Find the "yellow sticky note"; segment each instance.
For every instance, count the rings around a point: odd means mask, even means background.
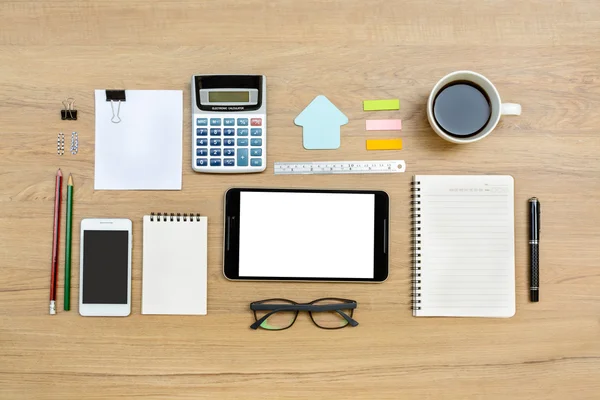
[[[363,101],[363,105],[364,111],[371,111],[392,110],[399,110],[400,106],[400,101],[397,99],[389,99],[387,100],[367,100]]]
[[[366,141],[366,146],[367,150],[402,150],[402,139],[370,139]]]

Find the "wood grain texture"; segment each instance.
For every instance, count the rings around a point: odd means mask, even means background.
[[[399,399],[598,399],[600,392],[600,133],[600,44],[600,4],[597,0],[395,1],[372,0],[268,1],[37,0],[0,1],[0,399],[96,399],[113,398],[188,399],[246,398]],[[231,283],[221,276],[222,196],[227,188],[240,185],[266,187],[385,189],[391,196],[391,276],[385,284]],[[517,315],[510,319],[415,319],[410,314],[409,227],[409,180],[413,174],[493,173],[514,175],[516,184]],[[93,190],[94,148],[93,88],[122,88],[134,89],[181,89],[185,91],[183,190],[178,192],[113,192]],[[134,220],[133,285],[133,316],[121,319],[80,317],[77,312],[79,257],[73,257],[73,311],[47,316],[54,180],[57,166],[74,175],[74,254],[79,250],[79,221],[87,217],[125,217]],[[192,173],[190,162],[189,78],[194,73],[256,73],[268,76],[269,116],[269,168],[258,175],[215,176]],[[209,216],[209,314],[205,317],[140,316],[142,216],[150,211],[199,212]],[[522,103],[523,116],[503,119],[495,133],[479,143],[458,147],[442,141],[428,127],[424,109],[429,90],[440,77],[455,69],[474,69],[494,81],[504,100]],[[316,329],[306,316],[300,316],[294,328],[280,333],[251,331],[250,301],[281,296],[305,302],[325,295],[357,299],[359,327],[332,332]],[[342,128],[342,149],[335,151],[304,151],[293,118],[318,94],[326,95],[349,116],[350,123]],[[393,176],[273,176],[272,162],[276,161],[403,158],[410,172]],[[403,151],[366,153],[365,138],[394,137],[394,133],[365,133],[363,121],[376,115],[362,111],[362,99],[400,98],[401,111],[377,113],[376,118],[402,118]],[[536,195],[543,204],[541,255],[541,303],[528,303],[527,198]],[[55,152],[56,132],[79,131],[80,154],[58,157]],[[61,100],[74,96],[81,117],[75,122],[60,121]],[[61,311],[64,245],[60,245],[59,307]]]

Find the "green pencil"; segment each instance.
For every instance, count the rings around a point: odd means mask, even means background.
[[[72,218],[73,196],[73,180],[72,175],[69,175],[67,187],[66,228],[65,249],[65,273],[64,296],[64,311],[70,311],[70,292],[71,270],[71,252],[72,230]]]

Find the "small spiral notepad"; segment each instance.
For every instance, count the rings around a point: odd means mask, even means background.
[[[411,207],[413,223],[412,231],[413,243],[413,316],[480,317],[509,317],[515,314],[515,262],[514,239],[514,182],[511,176],[417,176],[413,177]]]
[[[207,311],[207,217],[203,217],[197,214],[160,214],[144,215],[143,222],[143,262],[142,285],[142,314],[206,315]]]

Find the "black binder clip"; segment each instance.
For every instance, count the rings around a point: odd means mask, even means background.
[[[112,115],[111,122],[116,123],[121,122],[120,113],[121,102],[125,102],[126,100],[125,90],[106,90],[106,101],[110,101],[111,105]],[[117,108],[116,113],[114,105],[115,102],[117,102]]]
[[[77,110],[74,109],[74,105],[75,101],[73,98],[68,98],[62,102],[64,109],[61,110],[61,120],[77,120]]]

